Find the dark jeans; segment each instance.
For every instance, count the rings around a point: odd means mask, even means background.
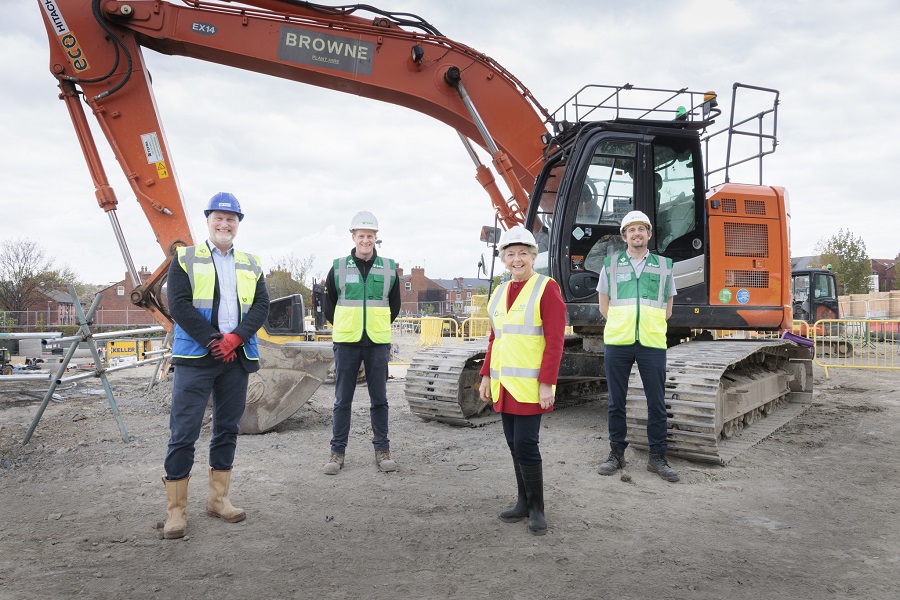
[[[532,415],[520,415],[501,413],[501,418],[505,437],[512,456],[518,460],[519,464],[528,466],[540,464],[542,460],[539,448],[539,434],[542,414]]]
[[[335,374],[335,402],[333,408],[333,437],[331,441],[331,451],[344,455],[348,441],[351,417],[351,407],[357,381],[360,365],[364,365],[366,381],[371,405],[370,409],[371,425],[373,432],[373,445],[375,450],[390,450],[390,443],[388,436],[388,405],[386,386],[391,346],[387,344],[368,346],[359,346],[334,344]]]
[[[229,363],[217,363],[211,366],[176,365],[173,386],[170,416],[170,436],[165,463],[167,479],[180,479],[190,474],[194,461],[195,443],[199,436],[206,407],[212,395],[212,433],[209,452],[209,466],[217,470],[231,470],[233,463],[240,420],[245,409],[249,374],[237,360]]]
[[[667,416],[664,398],[664,388],[666,369],[666,349],[649,348],[636,343],[628,346],[606,345],[604,360],[609,395],[608,412],[609,439],[611,443],[627,444],[626,397],[630,372],[633,365],[636,361],[643,385],[648,407],[647,436],[650,449],[656,452],[665,453],[667,448]]]

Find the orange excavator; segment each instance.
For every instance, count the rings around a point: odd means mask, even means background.
[[[730,168],[749,159],[732,158],[732,141],[745,125],[776,117],[778,92],[736,84],[734,95],[747,90],[773,95],[773,106],[744,121],[732,120],[723,131],[707,133],[719,113],[715,94],[619,86],[586,86],[553,114],[542,107],[520,81],[489,56],[446,37],[420,17],[359,5],[333,7],[295,0],[249,0],[239,5],[186,0],[181,5],[155,0],[38,0],[50,41],[50,68],[69,112],[95,186],[98,204],[107,214],[136,287],[131,300],[171,328],[161,289],[175,248],[194,243],[142,53],[146,50],[194,58],[396,104],[428,115],[456,129],[503,227],[525,222],[541,244],[539,268],[559,281],[574,331],[563,360],[560,383],[582,391],[602,381],[602,327],[595,289],[601,259],[622,249],[617,225],[628,210],[642,210],[653,219],[655,251],[674,259],[679,293],[670,327],[671,343],[698,340],[672,348],[669,360],[670,452],[699,460],[726,461],[722,440],[787,398],[809,396],[812,383],[808,354],[787,342],[698,341],[715,329],[777,330],[790,327],[789,201],[783,188],[730,183]],[[456,347],[420,351],[407,373],[406,393],[411,409],[423,419],[474,425],[484,408],[472,383],[485,349],[483,340]],[[252,423],[242,423],[242,431],[264,431],[307,400],[324,376],[319,368],[330,358],[324,348],[299,343],[269,344],[248,410]],[[164,259],[148,281],[141,285],[116,218],[117,198],[107,180],[83,106],[92,111],[155,234]],[[641,446],[640,385],[631,390],[629,437]],[[709,166],[703,157],[710,144],[725,139],[728,145],[724,171]],[[775,149],[775,135],[754,132],[758,160]],[[480,162],[473,143],[487,151],[510,196],[501,191],[490,169]],[[725,174],[722,185],[709,184],[714,174]]]

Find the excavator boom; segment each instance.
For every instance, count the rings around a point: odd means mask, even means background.
[[[501,221],[507,226],[522,222],[535,176],[541,168],[549,115],[516,78],[488,56],[447,38],[417,16],[368,8],[375,18],[358,17],[363,8],[335,8],[288,0],[252,0],[239,5],[186,0],[182,5],[152,0],[39,0],[50,44],[50,70],[57,81],[95,187],[97,203],[107,214],[135,288],[130,299],[170,330],[173,325],[161,292],[176,247],[194,244],[173,158],[155,101],[150,78],[143,56],[145,49],[202,60],[396,104],[431,116],[456,129],[476,165],[476,177],[488,193]],[[269,429],[301,407],[325,377],[333,354],[320,344],[262,344],[263,368],[254,378],[242,429],[253,433]],[[163,261],[143,284],[134,265],[116,215],[119,200],[110,185],[84,107],[88,106],[115,156],[163,252]],[[469,140],[489,150],[495,168],[513,195],[509,200],[502,195],[490,170],[478,161]]]

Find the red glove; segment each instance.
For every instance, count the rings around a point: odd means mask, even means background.
[[[233,350],[232,351],[223,357],[219,358],[220,357],[215,357],[219,360],[226,363],[233,361],[236,357],[236,352],[237,351]]]
[[[228,362],[234,358],[236,348],[242,344],[243,340],[236,334],[233,333],[223,334],[221,339],[214,341],[211,345],[212,354],[216,359]],[[228,358],[229,354],[232,357]]]

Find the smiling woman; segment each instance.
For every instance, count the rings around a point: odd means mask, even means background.
[[[505,231],[498,245],[506,267],[512,274],[512,280],[501,285],[490,298],[488,310],[491,326],[488,348],[481,371],[480,397],[485,402],[493,402],[493,409],[501,415],[505,437],[512,456],[518,489],[517,504],[498,515],[505,522],[516,522],[528,517],[528,531],[534,535],[544,535],[547,529],[544,513],[542,458],[538,447],[542,413],[553,410],[555,389],[563,348],[566,309],[558,284],[547,276],[535,273],[534,267],[538,246],[533,235],[525,227],[517,226]]]

